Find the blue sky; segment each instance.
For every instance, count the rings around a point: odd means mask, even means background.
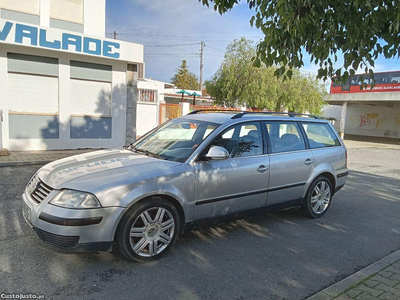
[[[106,10],[106,29],[107,37],[111,37],[114,30],[118,33],[117,39],[144,44],[145,48],[146,77],[168,82],[183,59],[187,60],[190,71],[199,76],[199,69],[200,61],[199,57],[201,41],[205,41],[203,78],[208,79],[216,72],[223,59],[224,51],[227,45],[236,38],[244,37],[252,39],[256,42],[263,36],[259,30],[250,26],[249,21],[254,12],[248,9],[247,3],[243,1],[231,11],[221,16],[211,8],[204,7],[198,0],[108,0]],[[375,71],[400,70],[400,63],[399,59],[386,60],[380,57],[375,63]],[[309,61],[305,61],[304,71],[314,73],[318,68],[314,65],[310,65]],[[342,64],[340,59],[338,66]]]

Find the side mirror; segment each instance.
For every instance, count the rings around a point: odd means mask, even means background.
[[[213,160],[223,160],[229,158],[229,153],[224,147],[218,146],[215,146],[211,147],[205,157],[210,159]]]

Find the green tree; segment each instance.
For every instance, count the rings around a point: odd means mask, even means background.
[[[278,68],[276,67],[268,67],[262,63],[259,67],[254,67],[252,58],[256,52],[253,42],[242,37],[240,40],[235,40],[228,46],[222,63],[220,67],[213,77],[205,83],[208,93],[216,100],[217,104],[224,104],[230,107],[246,104],[249,107],[255,109],[281,110],[286,109],[290,111],[303,112],[307,112],[319,114],[324,103],[323,97],[326,93],[324,87],[314,78],[303,74],[297,69],[293,71],[291,80],[285,80],[282,78],[277,78],[274,74]]]
[[[175,85],[180,89],[198,90],[200,85],[196,75],[188,70],[187,64],[187,60],[182,60],[182,64],[181,65],[176,71],[175,75],[171,78],[171,82]]]
[[[268,66],[280,65],[274,75],[291,77],[295,68],[301,68],[304,64],[304,54],[307,53],[310,57],[310,61],[318,65],[318,78],[325,80],[336,75],[337,81],[345,81],[360,68],[373,75],[374,60],[380,56],[387,58],[400,57],[400,6],[398,0],[370,0],[366,1],[356,0],[247,0],[250,9],[256,11],[250,21],[251,25],[260,29],[265,36],[258,44],[255,65],[259,66],[263,63]],[[212,3],[215,10],[222,14],[230,10],[240,0],[198,0],[205,5]],[[344,57],[344,65],[338,67],[334,64],[338,61],[339,55]]]

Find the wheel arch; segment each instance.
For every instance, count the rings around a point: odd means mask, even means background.
[[[121,214],[118,220],[116,223],[113,234],[113,240],[115,240],[116,234],[120,225],[121,221],[123,218],[130,210],[133,206],[135,204],[146,201],[146,200],[154,197],[158,197],[165,200],[166,201],[170,202],[176,209],[178,213],[180,220],[180,233],[182,233],[184,229],[185,225],[185,213],[182,205],[179,200],[175,198],[170,195],[164,194],[151,194],[153,195],[148,195],[136,201],[132,201],[131,203]]]
[[[307,193],[312,183],[320,176],[325,176],[330,182],[332,186],[332,193],[334,194],[336,186],[336,181],[335,176],[332,171],[328,170],[329,169],[324,169],[310,177],[306,184],[306,187],[303,192],[302,198],[303,200]]]

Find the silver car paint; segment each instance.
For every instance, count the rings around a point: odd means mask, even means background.
[[[44,166],[37,173],[40,179],[55,189],[40,205],[34,204],[26,190],[23,196],[24,200],[32,210],[31,221],[35,227],[57,234],[70,235],[81,234],[81,243],[112,241],[119,221],[130,206],[144,198],[154,195],[164,195],[173,198],[179,202],[183,209],[186,223],[201,219],[279,203],[304,196],[313,180],[321,173],[328,172],[336,178],[336,174],[346,172],[345,163],[345,148],[341,140],[342,146],[277,154],[267,154],[254,157],[248,157],[207,162],[197,162],[196,158],[218,134],[230,126],[244,122],[273,120],[290,121],[305,121],[301,118],[269,117],[257,115],[245,116],[239,119],[231,119],[232,114],[192,114],[181,118],[191,120],[203,120],[221,124],[222,125],[212,132],[184,163],[173,162],[149,157],[123,149],[102,150],[63,159]],[[47,203],[63,188],[85,191],[94,194],[100,201],[102,209],[85,209],[79,210],[56,207]],[[51,224],[38,219],[41,211],[57,216],[67,218],[79,218],[95,216],[103,216],[103,220],[100,224],[80,227],[70,227]],[[301,184],[301,185],[288,189],[265,192],[250,196],[245,196],[196,206],[194,202],[238,194],[248,191],[259,191],[278,188],[290,184]],[[270,169],[262,174],[257,171],[258,165],[266,165]],[[346,176],[336,180],[335,187],[345,184]],[[308,158],[312,158],[312,165],[306,166],[303,162]],[[310,122],[327,122],[319,120],[306,120]]]

